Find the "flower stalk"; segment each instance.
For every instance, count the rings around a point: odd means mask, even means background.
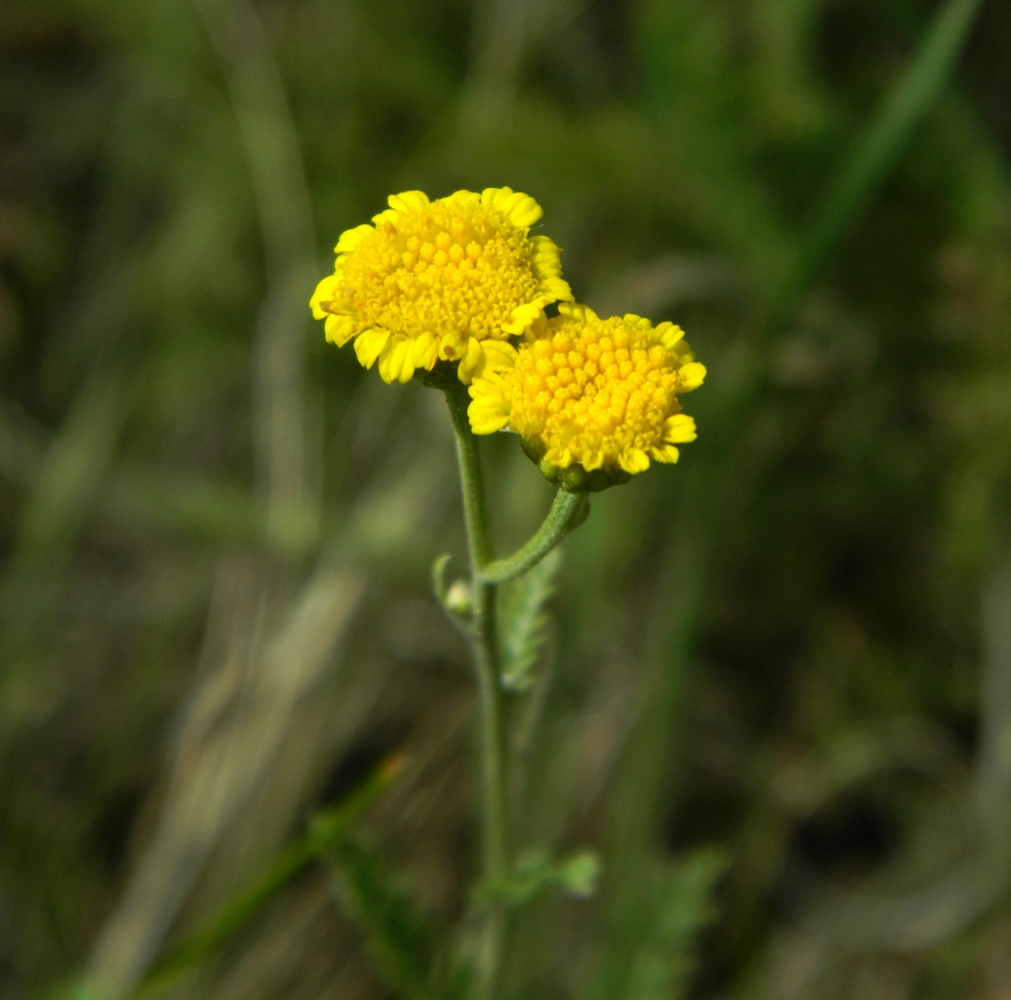
[[[352,342],[360,364],[377,368],[384,381],[405,383],[415,378],[446,395],[454,429],[471,577],[446,586],[447,555],[433,564],[433,588],[446,613],[471,643],[478,692],[484,902],[474,990],[476,1000],[498,1000],[511,905],[527,892],[511,858],[503,681],[530,672],[541,605],[550,587],[550,573],[542,580],[527,618],[512,610],[504,626],[508,641],[503,649],[496,623],[498,587],[527,573],[589,516],[589,494],[624,483],[656,462],[676,463],[680,445],[695,440],[695,421],[681,410],[679,396],[701,386],[705,372],[673,322],[653,323],[632,314],[603,318],[576,302],[561,272],[560,249],[547,235],[529,233],[543,212],[533,198],[507,187],[458,192],[434,201],[418,190],[389,197],[389,208],[339,237],[333,273],[320,282],[309,303],[316,318],[325,320],[326,338],[339,347]],[[560,487],[548,515],[534,536],[514,554],[496,560],[490,534],[477,437],[505,429],[513,431],[543,476]],[[587,894],[592,883],[584,863],[566,875],[561,867],[550,877],[576,894]],[[557,315],[549,319],[544,308],[558,302]]]
[[[588,513],[589,497],[585,492],[572,492],[559,488],[551,509],[538,531],[524,546],[511,556],[487,563],[480,571],[480,579],[487,584],[500,584],[516,578],[528,571],[553,549],[567,533],[583,521]]]
[[[496,624],[497,583],[484,580],[483,571],[494,562],[477,440],[471,431],[467,415],[468,395],[463,385],[445,392],[454,430],[462,493],[466,533],[473,586],[470,636],[479,698],[482,784],[482,832],[484,877],[491,884],[501,884],[507,877],[510,869],[506,787],[506,762],[501,699],[499,651]],[[481,1000],[493,1000],[497,993],[505,934],[506,914],[504,904],[497,902],[491,905],[487,915],[479,958],[479,979],[477,995]]]

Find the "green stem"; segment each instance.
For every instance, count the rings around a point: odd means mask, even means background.
[[[498,642],[496,631],[496,583],[484,580],[484,568],[493,562],[493,549],[490,537],[482,476],[476,438],[471,431],[467,415],[468,395],[463,385],[446,391],[455,434],[473,589],[472,631],[471,638],[479,698],[483,788],[482,792],[484,875],[489,884],[503,884],[509,871],[504,739],[499,681]],[[497,993],[505,932],[506,914],[502,903],[494,903],[488,912],[481,955],[478,995],[482,1000],[493,1000]]]
[[[479,573],[485,583],[501,583],[514,579],[533,567],[557,545],[568,531],[576,525],[585,512],[589,499],[587,493],[573,493],[561,488],[557,493],[551,509],[538,531],[524,546],[511,556],[486,563]]]

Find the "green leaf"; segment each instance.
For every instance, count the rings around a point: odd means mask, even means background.
[[[496,883],[486,883],[478,888],[475,894],[477,901],[484,904],[503,902],[514,908],[526,905],[551,891],[561,891],[577,897],[589,897],[595,892],[600,866],[598,857],[592,851],[583,851],[557,862],[552,861],[542,853],[530,853],[518,859],[510,876]]]
[[[584,851],[569,858],[560,864],[557,870],[557,876],[558,884],[569,893],[578,897],[589,897],[595,893],[600,871],[600,860],[594,852]]]
[[[431,572],[433,590],[441,605],[445,606],[446,600],[447,586],[445,580],[446,569],[452,557],[450,554],[442,554],[434,560]]]
[[[651,897],[643,900],[644,916],[647,912],[650,918],[642,923],[645,931],[632,957],[625,994],[626,1000],[670,1000],[683,995],[695,964],[696,943],[699,933],[715,918],[712,895],[716,883],[726,870],[726,860],[720,852],[708,849],[693,854],[677,865],[662,869],[653,883]]]
[[[448,959],[447,935],[421,909],[411,895],[398,884],[377,852],[347,834],[336,837],[325,852],[343,912],[358,925],[363,932],[377,971],[390,988],[402,996],[424,1000],[440,1000],[462,997],[466,986],[463,969],[452,967]]]
[[[549,553],[526,574],[501,587],[501,609],[502,683],[507,690],[520,691],[528,689],[533,684],[532,671],[547,634],[548,616],[543,608],[555,591],[555,581],[562,562],[561,552],[557,548]]]

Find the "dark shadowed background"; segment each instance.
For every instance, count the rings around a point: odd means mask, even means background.
[[[477,862],[468,652],[429,594],[429,566],[441,552],[464,553],[449,421],[441,395],[416,384],[389,387],[325,341],[306,304],[340,233],[381,211],[390,192],[508,185],[537,197],[577,297],[601,312],[635,312],[680,323],[710,376],[685,403],[700,429],[680,460],[594,498],[592,517],[569,541],[534,686],[511,702],[518,849],[599,852],[603,877],[593,900],[546,897],[522,912],[512,937],[507,995],[515,998],[813,1000],[1009,1000],[1011,979],[1011,4],[962,0],[301,0],[5,0],[0,9],[0,995],[6,998],[167,996],[181,999],[398,997],[382,948],[315,861],[274,880],[257,901],[242,896],[320,809],[347,801],[392,753],[407,755],[402,771],[356,820],[357,833],[433,921],[458,921]],[[546,511],[552,492],[507,434],[485,443],[499,549],[522,542]],[[235,926],[178,948],[230,904]]]

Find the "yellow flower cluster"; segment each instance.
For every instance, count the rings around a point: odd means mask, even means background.
[[[551,302],[573,299],[568,285],[561,277],[560,250],[547,236],[529,236],[529,228],[543,213],[533,198],[505,187],[485,189],[480,195],[464,190],[434,202],[418,190],[390,196],[388,209],[373,218],[373,225],[361,225],[340,236],[334,273],[321,281],[310,302],[316,319],[326,318],[326,338],[340,346],[353,339],[358,360],[367,368],[377,361],[383,380],[407,382],[417,369],[431,370],[439,360],[458,362],[458,377],[467,384],[475,372],[500,363],[500,347],[527,329]]]
[[[680,445],[695,439],[695,422],[682,412],[677,397],[701,385],[706,369],[695,360],[680,328],[668,322],[656,326],[633,314],[602,319],[587,307],[574,304],[570,288],[561,276],[560,250],[548,237],[528,232],[543,212],[534,199],[503,186],[478,193],[461,191],[434,202],[417,190],[389,197],[389,209],[340,236],[334,273],[321,281],[310,302],[315,317],[326,320],[326,338],[340,346],[352,340],[358,359],[367,368],[376,363],[384,381],[409,381],[417,370],[431,371],[439,361],[455,364],[459,380],[470,387],[469,417],[474,434],[489,434],[504,428],[517,432],[545,475],[578,489],[600,489],[647,469],[652,461],[676,462]],[[559,302],[557,317],[546,319],[545,306]]]
[[[488,371],[472,383],[469,415],[474,433],[490,433],[507,426],[521,435],[544,466],[562,470],[576,464],[588,473],[604,468],[620,469],[630,475],[646,470],[652,458],[665,463],[678,461],[678,445],[695,439],[694,419],[683,414],[676,397],[701,385],[706,369],[695,361],[680,328],[668,322],[654,328],[649,321],[631,314],[602,320],[586,306],[562,304],[557,318],[540,323],[532,336],[499,371]]]

